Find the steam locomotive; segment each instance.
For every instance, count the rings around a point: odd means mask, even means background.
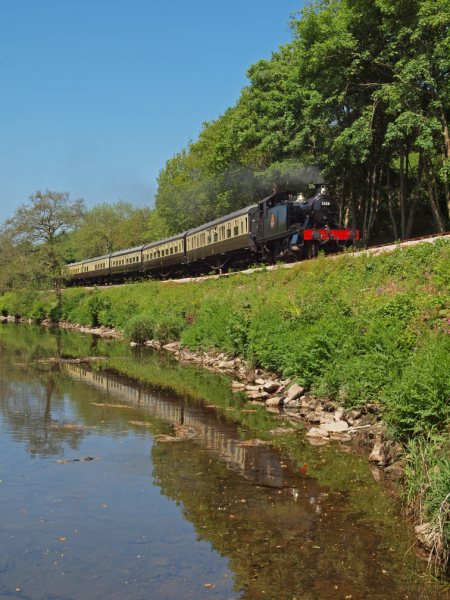
[[[359,239],[359,231],[338,226],[338,206],[324,184],[317,184],[313,195],[308,199],[289,191],[277,192],[252,205],[180,234],[152,243],[69,264],[67,268],[68,283],[77,284],[118,282],[140,277],[171,277],[201,274],[233,268],[241,268],[257,262],[271,263],[280,260],[297,260],[315,257],[319,251],[334,252],[349,246]]]

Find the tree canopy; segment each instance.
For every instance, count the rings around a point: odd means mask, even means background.
[[[300,191],[321,172],[340,201],[342,222],[361,228],[365,240],[401,238],[434,230],[443,231],[450,219],[450,140],[448,126],[450,115],[450,6],[446,0],[322,0],[311,4],[291,20],[293,39],[273,54],[271,59],[259,61],[248,69],[249,83],[234,106],[213,122],[205,123],[198,139],[172,157],[160,173],[154,220],[165,232],[175,233],[246,205],[278,188],[294,187]]]
[[[29,271],[33,264],[39,263],[39,272],[42,278],[50,278],[53,283],[57,297],[61,299],[60,291],[63,274],[64,254],[61,242],[62,237],[79,223],[83,215],[84,207],[84,201],[80,199],[73,201],[69,200],[69,194],[51,191],[42,192],[38,191],[29,198],[29,203],[23,205],[17,209],[14,216],[7,221],[3,236],[4,240],[11,242],[7,245],[11,254],[13,266],[13,270],[17,271],[20,264],[28,260],[26,271]],[[34,254],[38,256],[38,261],[33,261],[29,257]]]

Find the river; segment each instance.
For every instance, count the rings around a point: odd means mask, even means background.
[[[425,563],[414,555],[412,539],[392,493],[372,479],[365,458],[331,447],[312,447],[297,433],[273,445],[253,441],[281,422],[258,406],[242,407],[242,401],[231,392],[229,379],[191,366],[181,366],[164,354],[132,350],[124,342],[103,340],[78,333],[5,323],[0,326],[0,597],[38,600],[143,599],[330,599],[447,598],[444,589],[424,578]],[[109,357],[95,365],[79,364],[75,359],[88,356]]]

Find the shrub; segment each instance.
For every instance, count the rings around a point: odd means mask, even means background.
[[[154,336],[163,344],[179,340],[182,331],[185,324],[181,316],[168,314],[169,315],[164,315],[154,324]]]
[[[450,441],[448,437],[444,438],[428,436],[414,439],[408,443],[408,454],[405,469],[405,481],[404,496],[409,510],[416,518],[429,523],[434,536],[434,545],[431,551],[432,556],[445,567],[449,563],[450,551]]]
[[[108,298],[107,298],[96,288],[89,298],[88,303],[89,308],[91,317],[91,325],[94,327],[101,325],[101,314],[110,307],[110,303]]]
[[[144,313],[131,317],[125,325],[125,335],[130,340],[137,343],[142,343],[155,337],[155,324],[150,315]]]
[[[449,366],[450,346],[450,335],[437,331],[429,334],[422,344],[413,354],[409,363],[404,369],[400,377],[384,394],[384,400],[387,406],[387,419],[400,438],[404,438],[429,431],[444,429],[450,418],[450,370]]]

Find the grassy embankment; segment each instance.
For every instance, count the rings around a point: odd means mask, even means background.
[[[241,355],[255,364],[296,380],[322,396],[328,396],[348,407],[375,401],[380,405],[391,436],[403,442],[408,452],[405,487],[405,496],[410,507],[423,521],[432,522],[440,531],[446,546],[439,551],[445,561],[450,544],[450,434],[450,242],[441,241],[395,251],[390,255],[350,257],[342,256],[335,260],[320,259],[300,264],[292,269],[243,275],[191,284],[148,282],[101,290],[70,289],[65,292],[63,310],[58,314],[53,296],[35,292],[11,292],[0,298],[1,313],[41,319],[51,317],[88,325],[103,325],[121,328],[134,341],[157,338],[164,342],[180,339],[184,345],[194,349],[214,348],[228,353]]]

